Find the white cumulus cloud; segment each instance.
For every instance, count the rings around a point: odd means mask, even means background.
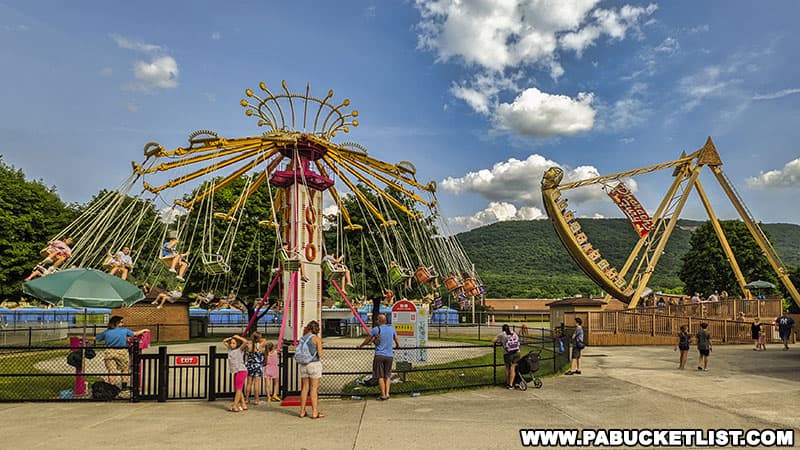
[[[139,86],[145,88],[173,88],[177,86],[177,81],[179,73],[179,69],[176,60],[170,56],[162,56],[151,59],[149,62],[141,61],[137,61],[134,65],[134,77],[140,82]]]
[[[526,207],[518,208],[513,204],[505,202],[490,202],[488,206],[483,210],[478,212],[471,216],[460,216],[447,219],[449,223],[461,228],[468,230],[500,221],[521,220],[534,220],[547,218],[540,208],[532,207]]]
[[[748,187],[757,189],[780,188],[793,188],[800,187],[800,157],[787,163],[782,169],[763,172],[756,177],[750,177],[745,181]]]
[[[542,207],[540,184],[543,173],[551,167],[560,167],[565,171],[564,182],[599,176],[597,169],[592,166],[581,166],[574,168],[568,168],[556,162],[537,154],[533,154],[523,161],[512,157],[506,161],[495,163],[491,169],[483,169],[468,173],[461,177],[449,177],[442,181],[441,185],[444,190],[453,194],[470,193],[476,193],[493,202],[505,202],[525,206]],[[570,202],[578,202],[600,199],[606,195],[596,186],[592,188],[580,188],[570,192]],[[628,186],[635,189],[635,182]]]
[[[146,56],[146,60],[136,60],[133,64],[134,81],[128,87],[137,90],[168,89],[178,87],[178,78],[180,71],[176,60],[171,56],[167,54],[167,50],[161,45],[150,44],[112,33],[111,37],[118,47],[136,52]]]
[[[548,136],[574,133],[593,129],[595,112],[591,106],[593,93],[580,93],[576,98],[543,92],[536,87],[536,81],[527,73],[528,69],[543,69],[553,80],[561,77],[565,71],[559,61],[561,52],[567,51],[581,54],[605,35],[611,41],[622,40],[632,33],[641,34],[642,21],[657,10],[657,5],[638,6],[624,5],[612,9],[595,8],[601,0],[414,0],[421,17],[417,27],[419,48],[433,52],[440,62],[455,60],[467,67],[468,75],[451,86],[450,93],[467,104],[472,110],[491,118],[496,129],[517,132],[532,136]],[[523,77],[527,86],[520,87]]]
[[[542,92],[535,88],[529,88],[524,91],[511,103],[502,103],[497,106],[495,113],[496,120],[495,127],[501,130],[511,130],[524,135],[540,136],[567,135],[589,130],[593,128],[596,112],[591,105],[594,96],[589,93],[579,93],[575,99],[564,95],[554,95]]]
[[[498,71],[522,65],[541,64],[548,66],[557,65],[558,50],[565,49],[579,52],[591,45],[602,35],[607,35],[614,39],[623,39],[630,28],[638,30],[641,19],[652,14],[657,8],[654,4],[644,7],[625,5],[618,9],[594,9],[600,0],[415,0],[421,16],[418,38],[418,47],[435,52],[441,61],[458,58],[468,65],[476,65],[489,70]]]

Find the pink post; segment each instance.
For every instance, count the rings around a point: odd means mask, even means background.
[[[73,391],[75,396],[82,396],[86,394],[86,384],[84,376],[83,377],[84,372],[83,368],[84,360],[82,357],[81,361],[82,361],[81,367],[76,368],[76,375],[74,389]],[[70,337],[70,351],[82,351],[83,343],[82,339],[78,337]]]
[[[268,288],[260,303],[255,309],[254,315],[250,319],[248,325],[244,331],[243,336],[247,336],[256,319],[261,308],[267,300],[271,292],[277,283],[278,280],[282,273],[282,271],[278,271],[278,272],[273,279]]]
[[[347,297],[346,294],[340,287],[335,280],[331,279],[330,281],[345,301],[368,335],[370,334],[370,330],[365,323],[358,312],[353,306]]]

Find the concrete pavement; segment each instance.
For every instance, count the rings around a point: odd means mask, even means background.
[[[411,397],[394,397],[385,403],[374,400],[322,400],[321,409],[328,417],[318,420],[296,418],[297,408],[260,405],[239,414],[224,411],[227,402],[188,401],[161,403],[70,403],[0,404],[0,421],[3,432],[1,448],[165,448],[263,448],[364,449],[383,448],[469,449],[520,448],[519,428],[793,428],[796,442],[800,437],[800,415],[796,406],[800,391],[800,347],[784,353],[775,346],[766,352],[752,352],[749,346],[718,346],[713,349],[709,372],[696,371],[696,351],[691,351],[687,371],[677,371],[677,353],[670,347],[588,347],[584,352],[583,375],[545,379],[542,390],[509,391],[500,387]]]

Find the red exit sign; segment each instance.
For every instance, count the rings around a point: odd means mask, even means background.
[[[199,366],[199,356],[175,356],[175,365],[180,366]]]

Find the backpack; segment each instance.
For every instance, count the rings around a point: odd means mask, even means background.
[[[517,352],[520,348],[520,344],[518,336],[516,333],[512,332],[513,333],[507,336],[506,335],[505,350],[509,353]]]
[[[702,331],[697,333],[696,338],[697,336],[697,348],[700,350],[710,350],[710,337],[707,332]]]
[[[120,394],[120,388],[114,385],[108,383],[104,381],[97,381],[91,385],[92,399],[96,400],[107,401],[111,401]]]
[[[295,350],[294,359],[299,364],[306,364],[311,363],[316,355],[316,351],[313,355],[309,350],[307,344],[313,335],[307,335],[302,337],[301,337]]]

